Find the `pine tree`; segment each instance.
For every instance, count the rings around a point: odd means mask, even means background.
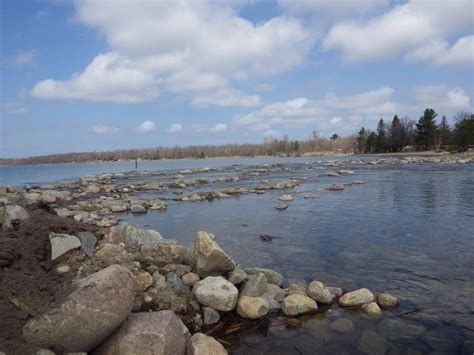
[[[389,137],[390,143],[390,150],[393,152],[397,152],[402,150],[404,145],[405,137],[405,131],[403,126],[400,120],[396,114],[393,118],[390,129],[390,139]]]
[[[364,127],[362,127],[359,132],[357,138],[357,143],[358,151],[360,154],[364,153],[365,149],[366,139],[367,139],[367,135],[366,131]]]
[[[367,137],[365,145],[365,152],[368,153],[374,153],[376,149],[377,134],[374,132],[370,132],[370,133]]]
[[[448,144],[449,144],[451,134],[451,130],[448,123],[445,115],[443,115],[438,130],[438,148],[439,148]]]
[[[385,125],[383,119],[380,119],[380,120],[377,127],[377,136],[375,144],[376,146],[376,152],[378,153],[385,152],[386,150],[386,130]]]
[[[415,140],[417,146],[427,150],[434,145],[435,141],[435,136],[437,127],[436,120],[437,114],[432,108],[427,108],[419,119],[418,123],[416,123],[416,127]]]

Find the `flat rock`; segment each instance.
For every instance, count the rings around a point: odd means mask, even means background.
[[[81,247],[81,241],[75,236],[64,234],[50,233],[49,236],[51,247],[51,260],[55,260],[72,250],[77,249]]]
[[[416,324],[407,322],[399,319],[388,318],[384,318],[378,325],[378,332],[383,335],[388,339],[394,341],[412,341],[420,336],[425,331],[425,327],[421,325]]]
[[[152,249],[150,250],[158,249],[160,245],[164,242],[163,238],[160,233],[156,231],[151,229],[147,230],[139,228],[129,223],[124,223],[119,226],[112,228],[111,235],[112,238],[115,243],[123,243],[129,246],[141,246],[146,249]]]
[[[263,295],[267,290],[267,279],[263,273],[257,273],[257,274],[249,276],[248,280],[246,281],[244,285],[240,290],[240,295],[242,296],[259,297]]]
[[[266,299],[259,297],[255,297],[241,296],[238,301],[237,306],[237,312],[241,317],[251,319],[257,319],[265,316],[269,311],[269,305]]]
[[[222,345],[218,341],[213,338],[202,333],[195,333],[188,342],[186,351],[186,355],[224,355],[229,354]]]
[[[94,248],[96,244],[97,240],[97,239],[93,233],[89,232],[78,232],[78,237],[81,243],[81,250],[88,256],[92,256],[93,254]]]
[[[374,297],[373,293],[369,290],[365,288],[359,289],[345,294],[339,298],[339,304],[344,307],[357,307],[370,302],[374,301]]]
[[[259,273],[263,273],[267,279],[267,283],[274,284],[280,287],[283,283],[283,276],[279,273],[273,270],[264,268],[254,267],[256,268],[245,268],[245,272],[249,275],[253,275]]]
[[[213,236],[203,231],[199,231],[196,235],[194,248],[195,264],[196,271],[201,277],[212,276],[219,276],[234,269],[236,265],[232,259],[223,251],[214,239]]]
[[[3,227],[4,229],[11,228],[12,226],[12,222],[16,220],[25,220],[30,218],[30,216],[28,212],[23,207],[16,205],[7,205],[5,208],[3,219]]]
[[[282,307],[283,313],[287,316],[296,316],[315,311],[318,309],[317,303],[311,298],[306,296],[297,294],[294,294],[287,297],[283,300]]]
[[[234,285],[221,276],[215,277],[209,276],[195,284],[193,288],[193,292],[198,302],[205,306],[211,307],[217,310],[225,312],[233,310],[237,304],[238,296],[238,290]]]
[[[147,211],[147,209],[141,205],[131,205],[130,209],[132,213],[146,213]]]
[[[138,354],[161,355],[185,355],[187,342],[190,337],[188,330],[179,318],[172,311],[166,310],[164,311],[147,313],[133,313],[128,318],[111,336],[94,351],[94,354],[103,355],[119,355]]]
[[[328,304],[334,303],[335,297],[328,289],[324,287],[324,284],[318,281],[314,281],[309,284],[308,289],[308,296],[312,298],[319,303]]]
[[[132,274],[128,269],[118,265],[112,265],[77,282],[73,285],[75,289],[60,305],[39,317],[29,320],[23,328],[23,337],[30,343],[45,348],[57,348],[67,352],[86,352],[91,350],[113,332],[129,315],[133,306],[135,294],[135,286]]]

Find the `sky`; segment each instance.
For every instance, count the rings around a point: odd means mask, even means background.
[[[458,111],[473,111],[474,79],[474,0],[415,0],[401,1],[379,0],[155,0],[1,0],[1,88],[0,157],[6,158],[70,152],[96,151],[163,146],[259,142],[269,137],[280,138],[286,133],[292,139],[305,139],[314,129],[324,136],[353,134],[363,127],[375,129],[379,118],[390,122],[394,115],[417,119],[428,106],[452,122]]]

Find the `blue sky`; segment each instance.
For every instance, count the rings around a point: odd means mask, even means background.
[[[353,134],[362,126],[374,129],[379,118],[390,120],[396,114],[417,119],[425,107],[431,107],[450,119],[460,111],[472,111],[474,88],[474,3],[470,0],[434,1],[344,0],[340,2],[311,0],[243,1],[192,0],[188,1],[62,0],[3,0],[2,7],[0,157],[18,157],[55,153],[180,145],[261,142],[266,136],[278,138],[287,133],[291,139],[304,139],[314,129],[326,137],[335,132],[341,135]]]

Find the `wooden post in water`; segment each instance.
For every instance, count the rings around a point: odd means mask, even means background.
[[[137,169],[137,159],[135,159],[135,169]]]

